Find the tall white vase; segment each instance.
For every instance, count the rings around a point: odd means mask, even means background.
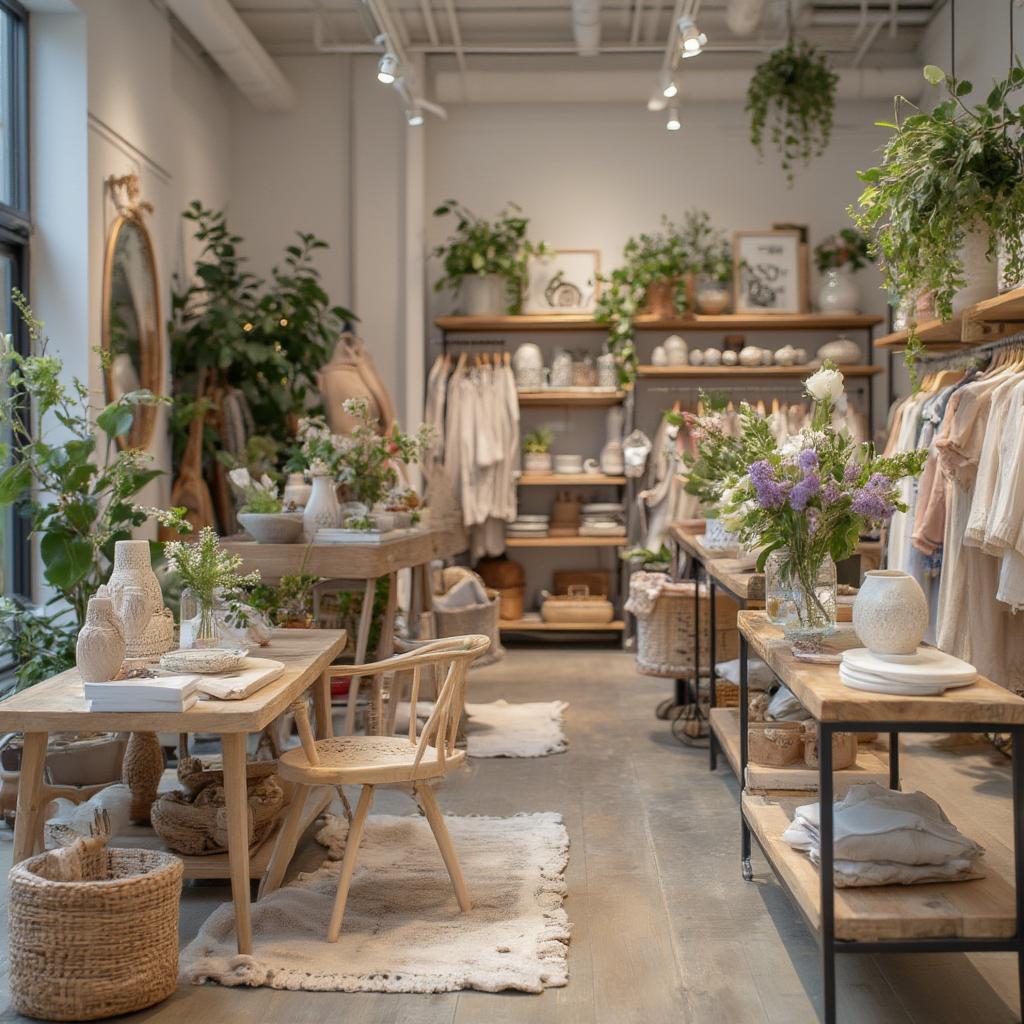
[[[952,302],[952,310],[955,314],[970,306],[997,294],[999,289],[999,268],[996,260],[988,258],[987,251],[990,237],[988,231],[982,224],[967,232],[959,253],[962,269],[963,286],[954,296]]]
[[[497,274],[473,274],[463,278],[460,286],[462,307],[465,315],[478,316],[496,316],[506,314],[508,305],[508,293],[505,279]]]
[[[824,279],[817,295],[819,311],[824,314],[835,315],[856,315],[860,308],[860,291],[852,272],[847,266],[839,268],[826,270]]]
[[[869,570],[854,602],[852,616],[854,629],[861,642],[875,655],[910,655],[915,653],[927,630],[929,619],[928,601],[919,583],[909,574],[896,570]]]
[[[173,646],[173,617],[169,609],[164,608],[161,586],[152,568],[149,542],[145,540],[124,540],[116,542],[113,570],[102,596],[109,596],[124,631],[127,658],[136,659],[152,659],[166,652]]]
[[[327,474],[318,474],[313,476],[312,492],[303,512],[303,530],[307,541],[311,542],[320,528],[337,528],[341,526],[341,511],[333,478]]]
[[[89,600],[84,624],[78,635],[76,646],[76,663],[83,682],[104,682],[114,679],[123,664],[126,651],[123,633],[110,598],[96,596]]]

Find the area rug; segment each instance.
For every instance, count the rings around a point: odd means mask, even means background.
[[[471,912],[460,914],[451,884],[426,820],[420,816],[370,815],[360,851],[338,944],[327,943],[326,934],[341,862],[329,859],[315,872],[304,874],[253,906],[254,954],[237,955],[231,903],[220,906],[181,955],[183,976],[191,982],[312,991],[439,992],[470,988],[490,992],[512,989],[533,993],[568,983],[567,948],[570,928],[563,905],[569,837],[559,813],[536,813],[506,818],[445,816],[474,903]],[[334,858],[342,856],[348,827],[346,819],[331,816],[317,837]]]

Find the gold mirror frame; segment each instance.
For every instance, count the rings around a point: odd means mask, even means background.
[[[101,344],[104,355],[104,387],[108,404],[116,399],[112,362],[112,340],[111,322],[114,260],[119,238],[124,230],[136,230],[139,234],[152,288],[154,324],[139,323],[139,387],[160,395],[163,389],[164,353],[161,308],[155,251],[150,233],[143,219],[143,213],[152,211],[152,206],[140,200],[138,180],[135,175],[108,178],[107,185],[119,213],[109,229],[104,256],[102,294],[102,327]],[[119,447],[148,450],[154,436],[159,407],[152,405],[140,405],[135,408],[135,415],[132,426],[126,435],[117,435],[116,440]]]

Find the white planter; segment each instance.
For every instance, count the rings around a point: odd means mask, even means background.
[[[962,269],[961,276],[965,284],[954,296],[952,302],[952,310],[955,314],[970,306],[997,294],[999,289],[999,275],[997,262],[987,256],[989,237],[987,229],[980,227],[967,233],[959,254]]]
[[[125,657],[125,640],[111,600],[105,597],[93,597],[88,601],[86,621],[78,635],[76,646],[76,662],[83,682],[106,682],[114,679],[121,667]]]
[[[824,314],[833,315],[856,315],[860,308],[860,291],[853,274],[847,267],[827,270],[817,296],[819,311]]]
[[[550,452],[546,453],[525,452],[523,456],[523,471],[529,473],[548,473],[552,472],[552,456]]]
[[[244,530],[258,543],[271,544],[288,544],[298,542],[303,532],[304,522],[301,513],[239,513],[237,517]]]
[[[318,475],[313,478],[312,492],[303,514],[303,531],[307,541],[312,541],[320,528],[332,529],[342,527],[342,516],[334,481],[329,475]]]
[[[505,279],[498,274],[482,275],[475,274],[463,278],[460,287],[462,308],[465,315],[476,316],[493,316],[506,314],[508,306],[508,293]]]
[[[859,639],[875,655],[911,655],[915,653],[927,630],[929,619],[928,602],[922,588],[912,576],[898,570],[869,570],[853,604],[853,627]]]

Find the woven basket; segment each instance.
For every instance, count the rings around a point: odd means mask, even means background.
[[[585,583],[569,586],[569,594],[550,596],[545,599],[541,607],[541,617],[544,622],[555,623],[583,623],[601,625],[611,622],[614,617],[614,607],[606,597],[597,595],[591,596]]]
[[[487,592],[489,600],[487,604],[447,610],[435,607],[434,612],[438,638],[483,634],[491,640],[490,648],[473,662],[477,666],[490,664],[502,658],[506,652],[500,643],[499,622],[499,611],[500,605],[498,591],[488,588]]]
[[[33,1018],[63,1021],[93,1020],[141,1010],[166,998],[176,989],[178,973],[178,922],[183,869],[182,861],[170,853],[137,849],[106,849],[103,837],[77,840],[72,846],[33,857],[13,867],[9,875],[10,985],[14,1009]]]

